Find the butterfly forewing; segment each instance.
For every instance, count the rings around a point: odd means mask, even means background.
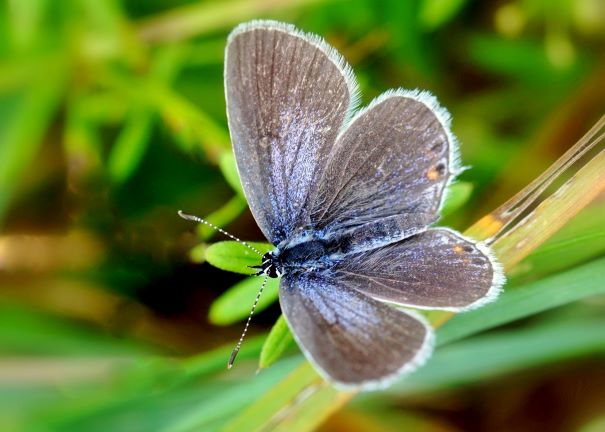
[[[321,41],[304,35],[288,25],[267,21],[259,21],[238,26],[230,35],[226,52],[225,81],[229,127],[239,172],[249,205],[262,231],[271,242],[276,244],[285,239],[297,228],[308,224],[308,198],[323,170],[323,164],[350,110],[356,87],[348,68],[339,55]]]
[[[447,115],[427,93],[397,91],[386,93],[357,115],[339,137],[332,150],[317,192],[313,198],[311,218],[315,227],[333,235],[353,230],[357,250],[368,249],[402,239],[423,230],[438,219],[438,213],[446,186],[455,174],[455,143],[449,129]]]

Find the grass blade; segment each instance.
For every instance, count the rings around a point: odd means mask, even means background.
[[[305,5],[314,3],[319,0],[293,0],[286,2],[268,2],[260,0],[236,0],[236,1],[196,3],[184,6],[156,16],[142,20],[139,24],[138,34],[143,40],[149,42],[172,41],[184,39],[189,37],[230,27],[240,22],[280,11],[291,9],[298,9]]]
[[[0,131],[0,221],[8,209],[11,198],[42,142],[43,135],[49,126],[58,108],[64,86],[64,70],[58,59],[57,63],[49,64],[43,79],[25,88],[2,95],[0,102],[2,107]]]
[[[579,321],[549,322],[527,329],[518,329],[477,337],[440,349],[429,361],[426,366],[403,381],[395,384],[387,393],[407,394],[427,391],[467,383],[475,382],[521,369],[576,357],[595,352],[605,352],[605,334],[603,330],[605,323],[603,319],[585,319]]]
[[[601,193],[605,188],[605,150],[603,150],[578,171],[574,176],[553,194],[544,201],[512,230],[508,232],[496,242],[495,246],[502,262],[506,263],[506,267],[510,268],[520,261],[555,233],[582,209]]]
[[[295,346],[295,341],[282,314],[280,316],[272,328],[262,348],[259,363],[259,368],[263,369],[268,367],[274,363],[291,347]]]

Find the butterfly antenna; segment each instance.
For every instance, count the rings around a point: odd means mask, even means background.
[[[245,246],[260,256],[264,256],[260,251],[249,244],[208,221],[204,219],[194,215],[190,215],[183,212],[180,209],[177,214],[182,218],[186,220],[192,221],[204,224],[218,231],[228,237],[232,239]]]
[[[257,294],[248,317],[242,333],[239,340],[236,345],[231,354],[228,363],[227,368],[231,369],[234,363],[236,357],[239,352],[241,345],[249,327],[251,320],[256,308],[263,291],[266,285],[268,277],[266,275],[262,284]]]

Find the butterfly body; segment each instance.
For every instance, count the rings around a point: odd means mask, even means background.
[[[266,253],[262,258],[261,265],[253,267],[260,269],[259,274],[264,274],[272,278],[279,277],[285,274],[300,271],[306,272],[327,269],[339,260],[339,247],[338,243],[332,242],[317,238],[311,238],[305,236],[302,238],[296,238],[292,240],[287,240],[281,243],[274,251]]]

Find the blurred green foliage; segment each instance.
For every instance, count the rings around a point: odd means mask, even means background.
[[[399,430],[404,424],[415,430],[529,430],[538,423],[546,430],[597,430],[603,424],[605,327],[604,201],[603,197],[512,270],[506,293],[493,305],[455,317],[438,331],[439,347],[429,365],[387,391],[358,396],[343,410],[346,397],[317,380],[294,344],[282,318],[264,341],[278,315],[276,283],[268,287],[234,369],[226,373],[225,364],[261,282],[211,267],[247,274],[255,261],[246,249],[227,242],[209,243],[217,234],[204,225],[196,228],[176,216],[179,209],[202,216],[246,240],[264,241],[247,209],[231,153],[223,92],[222,61],[227,32],[239,22],[255,18],[277,18],[323,36],[351,62],[360,82],[364,104],[392,86],[431,90],[452,113],[454,130],[461,143],[464,164],[471,166],[452,189],[441,224],[463,229],[515,193],[571,146],[605,111],[605,5],[599,0],[512,0],[500,2],[363,0],[93,1],[8,0],[0,9],[0,430],[47,431],[136,431],[251,430],[262,427],[280,430]]]

